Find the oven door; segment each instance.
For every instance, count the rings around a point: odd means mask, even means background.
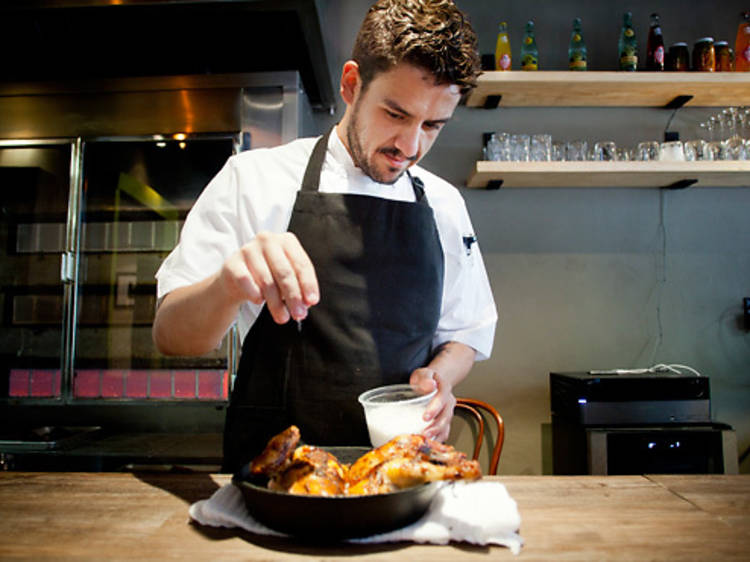
[[[177,243],[183,221],[197,197],[235,149],[237,139],[232,135],[175,135],[171,137],[114,138],[86,141],[84,150],[83,192],[81,202],[81,256],[78,284],[78,318],[75,337],[75,364],[72,391],[74,400],[226,400],[232,366],[231,332],[218,350],[198,358],[176,358],[162,356],[152,343],[151,330],[156,304],[155,273],[164,259]]]
[[[62,282],[71,235],[67,225],[72,170],[77,160],[77,144],[71,140],[39,141],[0,141],[0,315],[0,323],[0,399],[39,401],[60,400],[63,393],[63,367],[67,358],[64,344],[69,324],[71,287]]]

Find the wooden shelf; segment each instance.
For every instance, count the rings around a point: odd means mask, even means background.
[[[750,187],[750,161],[664,162],[512,162],[478,161],[467,182],[467,187],[474,188],[498,187],[493,182],[502,181],[502,187],[639,187],[654,188],[674,186],[685,180],[697,180],[692,186],[739,186]]]
[[[695,72],[609,72],[590,71],[583,72],[559,71],[487,71],[478,78],[478,85],[466,100],[467,107],[497,107],[497,96],[501,96],[499,107],[595,107],[599,106],[644,107],[665,107],[678,96],[694,96],[686,104],[690,106],[716,106],[721,107],[750,105],[750,72],[699,73]]]

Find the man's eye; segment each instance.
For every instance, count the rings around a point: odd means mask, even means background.
[[[389,111],[387,111],[387,113],[392,119],[401,120],[404,118],[401,114]]]
[[[440,123],[438,123],[424,122],[424,127],[426,130],[435,131],[439,130],[442,126],[444,124]]]

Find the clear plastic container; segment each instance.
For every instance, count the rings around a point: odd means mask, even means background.
[[[364,409],[368,430],[373,447],[379,447],[398,435],[405,434],[420,434],[428,424],[423,419],[424,412],[428,404],[437,391],[435,390],[428,394],[419,394],[408,384],[396,384],[372,389],[361,394],[358,399]]]

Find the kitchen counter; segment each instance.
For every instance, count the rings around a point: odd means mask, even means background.
[[[332,558],[355,556],[373,560],[451,560],[479,559],[576,560],[748,560],[750,546],[750,475],[554,476],[512,476],[490,477],[502,481],[518,504],[522,520],[520,533],[526,543],[517,559],[506,547],[480,547],[462,543],[443,546],[405,543],[376,545],[313,545],[287,539],[263,537],[236,530],[203,527],[189,522],[188,504],[207,497],[231,478],[227,475],[157,473],[40,473],[6,472],[0,475],[0,559],[27,558],[38,559],[244,559],[287,560]]]

